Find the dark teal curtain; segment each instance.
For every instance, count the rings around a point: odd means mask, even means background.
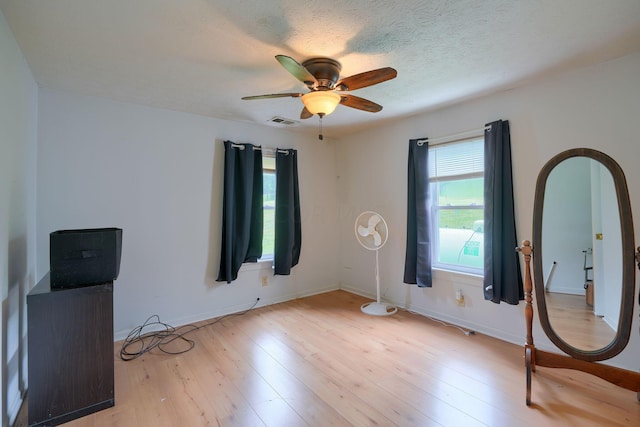
[[[430,227],[431,220],[429,206],[428,142],[427,137],[422,139],[413,139],[409,141],[408,172],[407,228],[404,279],[404,283],[411,284],[416,284],[420,287],[432,287],[432,281]]]
[[[518,255],[515,249],[518,245],[515,222],[510,141],[509,122],[500,120],[486,125],[484,147],[485,154],[484,197],[485,204],[484,225],[485,230],[484,251],[484,298],[495,303],[505,302],[516,306],[524,297],[523,284],[519,259]]]
[[[222,236],[220,267],[217,281],[225,281],[229,283],[237,278],[239,269],[244,262],[256,262],[262,255],[263,221],[263,172],[261,151],[250,144],[236,144],[229,141],[224,141],[225,158],[224,163],[224,174]]]
[[[275,218],[274,265],[274,275],[289,275],[292,267],[298,264],[301,247],[301,221],[299,191],[297,159],[297,151],[292,149],[287,150],[277,149],[276,154],[276,185]]]

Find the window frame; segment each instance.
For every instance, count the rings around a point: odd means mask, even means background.
[[[263,151],[263,195],[264,193],[264,189],[265,175],[273,175],[274,183],[276,178],[276,171],[275,154],[265,153]],[[262,255],[257,262],[272,262],[274,258],[274,251],[268,254],[264,254],[264,246],[266,231],[266,227],[267,223],[265,220],[265,201],[263,196],[263,251]],[[274,205],[273,209],[274,215],[274,227],[273,234],[275,239],[275,185],[274,187]]]
[[[440,234],[439,213],[444,210],[480,210],[484,213],[485,206],[484,199],[484,192],[482,195],[482,204],[456,205],[440,205],[439,200],[439,183],[446,182],[453,182],[465,180],[482,178],[484,181],[484,161],[482,164],[482,171],[461,173],[459,174],[437,175],[429,177],[429,193],[428,208],[430,212],[430,229],[432,245],[431,262],[433,269],[484,277],[484,252],[483,250],[482,263],[483,267],[479,268],[442,262],[439,261],[441,245]],[[436,150],[439,146],[459,144],[474,142],[483,142],[481,135],[467,138],[435,144],[429,146],[430,156],[434,153],[430,150]],[[437,159],[432,162],[436,164]],[[484,147],[482,156],[484,157]]]

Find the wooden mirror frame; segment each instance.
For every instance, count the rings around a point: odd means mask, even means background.
[[[555,156],[541,169],[537,180],[534,203],[533,233],[536,255],[533,260],[535,291],[540,322],[544,331],[549,338],[560,350],[577,359],[588,361],[599,361],[609,359],[620,353],[626,346],[630,337],[633,315],[635,283],[635,257],[633,224],[628,190],[624,174],[620,166],[609,156],[596,150],[585,148],[578,148],[565,151]],[[614,182],[617,199],[621,230],[622,250],[622,282],[621,305],[618,324],[618,329],[614,338],[609,345],[597,350],[585,350],[577,348],[569,344],[560,337],[553,328],[550,322],[546,303],[542,256],[542,228],[544,200],[547,181],[554,168],[564,161],[576,157],[583,157],[595,160],[606,167],[611,174]]]
[[[531,242],[525,240],[521,247],[516,248],[523,256],[525,268],[524,286],[526,335],[525,344],[526,390],[526,404],[531,405],[531,391],[532,375],[538,366],[579,370],[599,377],[611,383],[629,390],[637,392],[637,399],[640,400],[640,372],[620,368],[595,362],[609,358],[621,352],[628,342],[630,334],[633,313],[635,282],[635,259],[640,269],[640,247],[636,253],[633,247],[633,226],[627,186],[622,170],[615,161],[603,153],[590,149],[581,148],[568,150],[553,157],[542,169],[537,180],[535,197],[533,230],[536,242],[540,242],[544,192],[549,173],[558,163],[569,158],[579,156],[588,157],[599,161],[607,167],[613,176],[617,195],[621,222],[623,259],[623,285],[620,318],[622,322],[614,340],[608,346],[596,351],[586,351],[574,348],[559,337],[550,326],[544,296],[544,284],[542,279],[536,279],[536,296],[541,314],[541,324],[548,337],[567,355],[535,349],[533,337],[533,284],[530,265],[533,252]],[[542,255],[537,253],[534,262],[536,278],[542,278]]]

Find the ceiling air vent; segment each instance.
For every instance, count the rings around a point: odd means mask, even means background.
[[[268,121],[271,122],[277,125],[284,126],[293,126],[297,124],[298,124],[298,122],[294,120],[281,117],[277,116],[275,116]]]

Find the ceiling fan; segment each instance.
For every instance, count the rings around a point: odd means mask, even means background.
[[[390,67],[381,68],[361,73],[340,79],[341,64],[336,60],[325,57],[315,57],[308,59],[301,64],[291,57],[284,55],[275,55],[278,62],[291,74],[307,86],[309,93],[289,93],[271,94],[243,97],[242,100],[249,100],[288,97],[301,98],[304,106],[300,115],[301,119],[311,118],[315,114],[321,118],[333,112],[338,104],[368,112],[377,112],[382,110],[382,106],[369,100],[346,93],[350,91],[374,85],[397,77],[397,71]]]

